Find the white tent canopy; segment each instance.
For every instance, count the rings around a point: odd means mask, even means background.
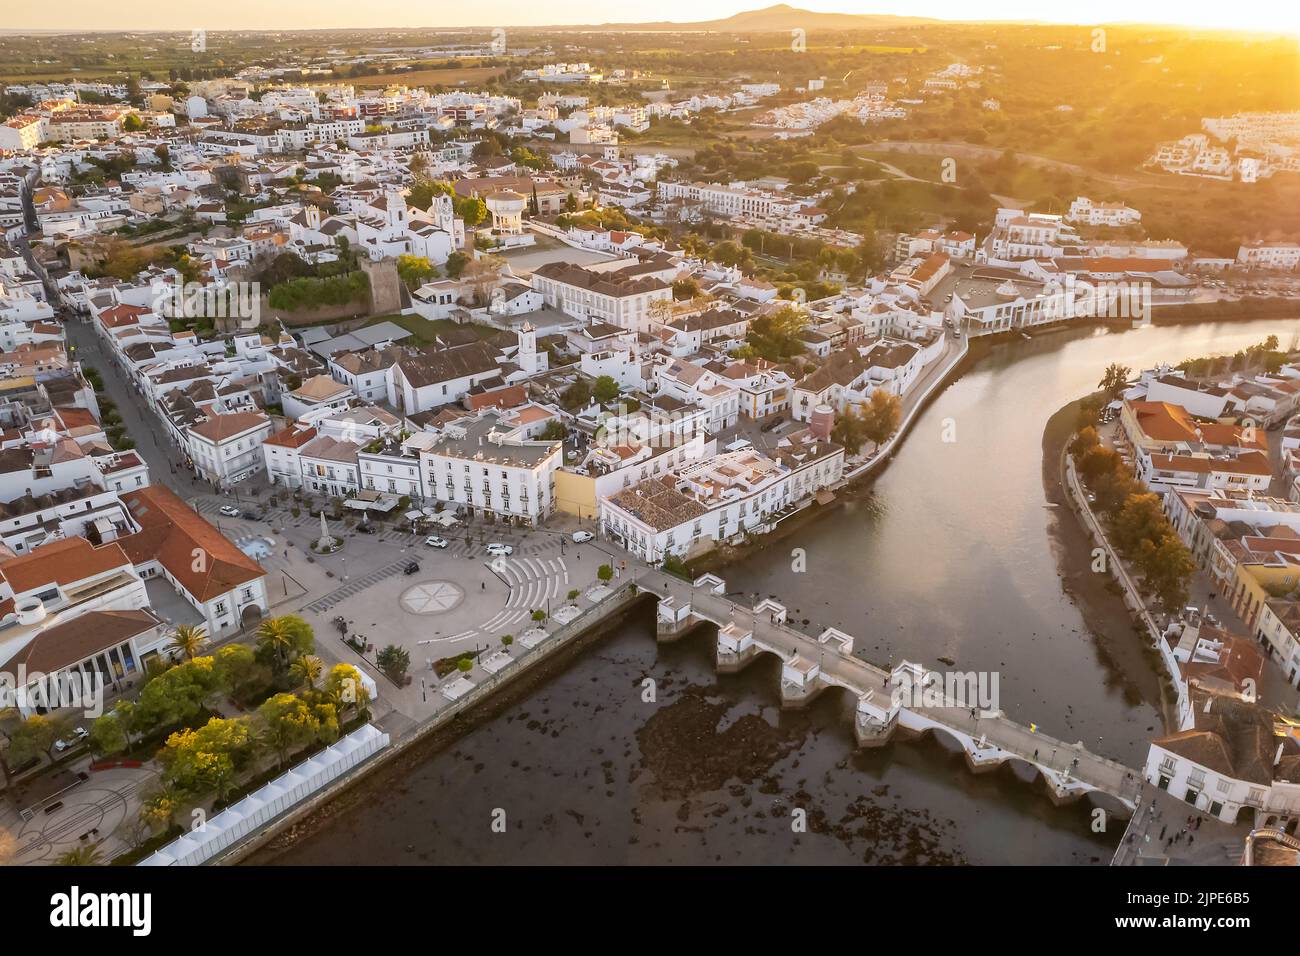
[[[180,837],[140,862],[143,866],[200,865],[319,790],[388,745],[390,737],[371,724],[365,725],[294,767],[237,803],[210,818],[202,827]]]

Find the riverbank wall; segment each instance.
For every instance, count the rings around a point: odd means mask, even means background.
[[[358,784],[377,774],[400,774],[408,765],[422,761],[498,713],[568,666],[573,658],[635,615],[652,612],[657,599],[630,581],[557,631],[513,666],[497,674],[427,722],[412,726],[388,747],[236,845],[211,860],[209,865],[232,865],[240,863],[279,838],[297,839],[296,827],[314,831],[351,806],[350,795],[355,794]]]

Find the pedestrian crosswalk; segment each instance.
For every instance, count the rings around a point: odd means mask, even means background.
[[[329,593],[306,606],[305,610],[315,613],[323,613],[352,596],[403,570],[409,561],[404,560],[393,563],[360,577],[351,580],[339,588]]]
[[[507,583],[511,592],[504,608],[482,624],[479,629],[485,636],[495,637],[526,625],[535,610],[549,612],[565,601],[570,587],[568,570],[564,558],[518,557],[513,556],[487,562],[488,566]]]

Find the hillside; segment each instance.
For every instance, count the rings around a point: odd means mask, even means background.
[[[724,19],[678,23],[662,21],[650,23],[609,23],[596,25],[591,28],[612,32],[676,31],[737,33],[744,32],[783,32],[799,28],[809,31],[820,30],[860,30],[875,27],[898,27],[936,23],[941,21],[928,18],[867,14],[822,13],[799,9],[785,4],[777,4],[760,10],[745,11]]]

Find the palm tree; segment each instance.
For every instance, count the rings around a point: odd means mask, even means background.
[[[309,689],[314,691],[316,682],[319,678],[323,670],[323,661],[316,655],[303,655],[295,660],[290,666],[290,674]]]
[[[97,844],[92,844],[71,849],[59,855],[55,861],[55,865],[62,866],[91,866],[102,865],[102,855]]]
[[[293,636],[287,622],[281,617],[262,620],[257,629],[257,639],[260,646],[272,648],[282,669],[287,664],[287,655],[293,646]]]
[[[198,652],[209,642],[204,632],[203,624],[196,626],[183,624],[178,626],[174,635],[168,646],[172,652],[181,654],[189,661],[193,661]]]

